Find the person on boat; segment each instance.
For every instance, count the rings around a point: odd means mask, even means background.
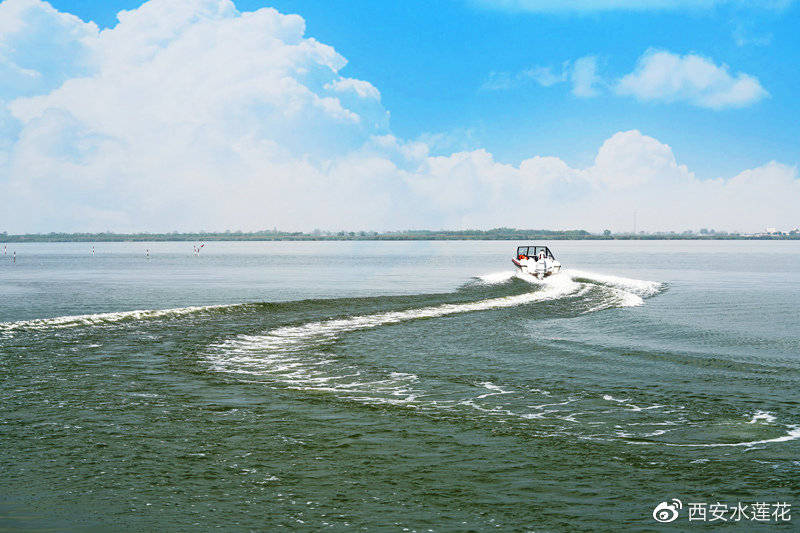
[[[540,263],[536,266],[541,272],[543,276],[548,268],[547,259],[545,251],[541,250],[538,255],[538,259],[537,264],[540,260]]]

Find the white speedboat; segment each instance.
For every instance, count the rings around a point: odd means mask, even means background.
[[[519,246],[517,249],[516,257],[512,258],[512,262],[517,268],[519,272],[535,276],[540,279],[551,275],[557,273],[561,270],[561,263],[557,261],[547,246]]]

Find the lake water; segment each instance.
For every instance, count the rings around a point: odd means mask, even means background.
[[[210,242],[194,257],[191,243],[96,243],[83,243],[11,244],[0,265],[0,529],[103,530],[268,530],[284,526],[302,530],[517,531],[642,530],[688,528],[688,502],[729,505],[785,502],[800,507],[800,242],[694,241],[587,241],[547,242],[567,270],[542,282],[514,276],[510,260],[517,242]],[[675,523],[663,527],[653,519],[654,507],[675,497],[685,505]],[[736,523],[744,531],[763,523],[748,517]]]

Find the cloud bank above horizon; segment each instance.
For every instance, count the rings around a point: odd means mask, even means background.
[[[638,211],[639,228],[654,231],[705,227],[745,231],[795,225],[800,186],[797,168],[773,161],[728,177],[702,181],[678,161],[669,146],[636,130],[615,132],[599,148],[591,166],[576,169],[557,157],[532,154],[517,165],[503,164],[483,149],[433,156],[426,142],[405,140],[393,135],[378,86],[342,75],[347,60],[333,48],[305,35],[305,20],[267,8],[241,13],[230,0],[151,0],[134,10],[120,12],[117,26],[103,30],[38,0],[5,0],[0,5],[0,191],[5,204],[0,214],[0,232],[87,231],[252,230],[275,227],[288,230],[332,229],[485,228],[503,226],[626,231],[633,212]],[[592,97],[597,79],[596,59],[575,62],[568,76],[538,70],[541,83],[571,81],[576,96]],[[647,96],[653,87],[647,60],[634,71],[638,78],[628,83],[630,94]],[[678,93],[703,101],[705,93],[685,74]],[[726,66],[718,83],[747,83],[747,79],[729,75]],[[752,85],[732,91],[732,101],[753,90]],[[688,72],[685,55],[674,69]]]

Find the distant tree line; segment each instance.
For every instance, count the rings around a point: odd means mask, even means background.
[[[680,233],[612,233],[609,229],[597,235],[584,230],[521,229],[501,227],[488,230],[413,230],[382,232],[368,231],[342,231],[336,232],[317,230],[310,232],[288,232],[275,229],[251,232],[235,231],[214,232],[124,233],[103,232],[99,233],[62,233],[56,232],[13,235],[0,232],[0,242],[12,243],[19,242],[125,242],[148,241],[328,241],[351,240],[396,241],[421,240],[633,240],[676,240],[745,239],[749,240],[778,239],[800,239],[800,234],[796,233],[777,235],[748,235],[702,230],[699,234],[688,231]]]

